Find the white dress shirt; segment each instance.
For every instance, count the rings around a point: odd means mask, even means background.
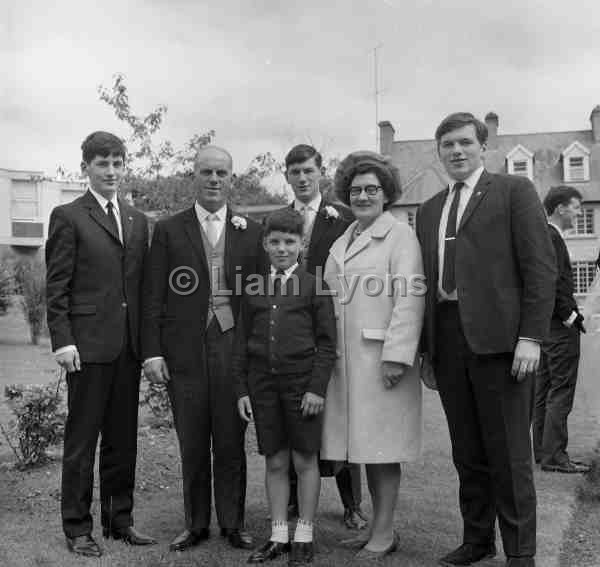
[[[209,212],[196,201],[194,205],[195,211],[199,222],[206,234],[208,234],[207,223],[209,222],[213,222],[216,229],[216,237],[215,244],[219,239],[225,226],[227,211],[227,205],[223,205],[220,209],[213,213]],[[207,221],[207,217],[212,214],[215,220]]]
[[[298,261],[284,271],[283,275],[280,276],[281,280],[281,284],[283,287],[291,275],[298,266]],[[277,269],[271,264],[270,273],[271,277],[273,282],[277,275]]]
[[[442,211],[439,228],[438,237],[438,264],[439,268],[437,285],[438,293],[438,300],[443,301],[452,300],[456,301],[458,298],[456,289],[450,293],[446,293],[443,289],[442,285],[444,264],[445,240],[446,231],[449,213],[454,195],[454,187],[457,181],[453,180],[444,205]],[[460,225],[461,220],[467,205],[480,178],[484,170],[483,166],[479,166],[468,178],[463,181],[464,185],[461,190],[457,213],[457,230]]]
[[[306,204],[301,201],[297,199],[294,200],[294,209],[304,215],[305,213],[305,233],[308,228],[312,226],[315,220],[318,213],[322,198],[320,192],[316,197]]]
[[[113,205],[113,209],[117,222],[118,233],[120,242],[123,244],[123,230],[120,211],[117,197],[116,192],[111,201]],[[89,190],[96,199],[100,205],[104,212],[104,213],[108,215],[107,205],[109,201],[103,196],[91,188]]]

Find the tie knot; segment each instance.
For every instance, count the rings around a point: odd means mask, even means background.
[[[276,271],[276,276],[281,276],[285,275],[285,270],[278,268]]]
[[[458,182],[454,185],[454,189],[456,192],[460,192],[460,191],[464,186],[465,188],[465,183],[463,182]]]
[[[216,213],[212,213],[207,216],[207,221],[217,221],[218,219],[218,217]]]
[[[113,201],[108,201],[106,206],[109,212],[111,212],[113,210],[114,206],[112,202]]]

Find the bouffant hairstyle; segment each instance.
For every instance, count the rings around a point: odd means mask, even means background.
[[[126,148],[124,142],[114,134],[102,131],[96,131],[86,137],[81,146],[83,161],[89,164],[97,155],[105,158],[111,155],[120,156],[125,160],[126,158]]]
[[[279,209],[273,212],[266,218],[264,234],[266,238],[271,232],[276,231],[298,235],[302,238],[303,232],[304,219],[301,214],[297,211],[286,206],[285,208]]]
[[[287,170],[291,164],[302,163],[314,157],[315,159],[315,165],[320,169],[322,165],[322,156],[314,147],[306,144],[299,144],[292,148],[285,157],[285,165]]]
[[[543,202],[545,208],[548,215],[552,215],[559,205],[567,206],[573,197],[581,201],[582,199],[582,195],[578,190],[573,187],[564,185],[557,186],[551,187]]]
[[[438,146],[443,135],[463,127],[471,124],[474,126],[478,142],[482,145],[488,140],[488,129],[485,123],[476,118],[473,114],[465,112],[459,112],[451,114],[444,118],[437,128],[435,134],[435,138]]]
[[[335,192],[340,201],[347,205],[351,204],[349,190],[354,177],[359,174],[372,173],[376,175],[388,201],[384,206],[385,211],[401,196],[401,186],[398,169],[394,166],[389,157],[370,151],[357,151],[348,155],[339,165],[334,178]]]

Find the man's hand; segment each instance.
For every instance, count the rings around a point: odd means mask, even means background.
[[[144,361],[143,368],[144,374],[151,383],[165,383],[170,381],[170,374],[165,360],[162,358],[151,359]]]
[[[394,387],[402,378],[404,373],[407,366],[406,364],[396,362],[388,361],[383,361],[382,365],[383,373],[383,380],[385,388],[389,389]]]
[[[319,414],[323,411],[325,398],[310,392],[306,392],[303,397],[301,404],[301,408],[303,417],[315,416]]]
[[[249,422],[253,420],[253,414],[250,399],[248,395],[238,398],[238,411],[240,416],[244,421]]]
[[[68,372],[70,373],[81,370],[81,366],[80,357],[78,351],[76,347],[65,351],[55,355],[55,359],[58,364]]]
[[[511,373],[513,377],[516,377],[517,382],[521,382],[529,375],[533,375],[538,370],[541,350],[540,345],[537,341],[526,339],[519,339],[515,350]]]
[[[430,356],[428,353],[424,353],[421,358],[421,378],[424,384],[429,388],[433,390],[437,390],[438,388],[432,361]]]

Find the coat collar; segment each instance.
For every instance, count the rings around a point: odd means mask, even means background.
[[[492,183],[493,177],[488,172],[484,170],[481,175],[478,182],[474,188],[461,219],[458,230],[460,231],[468,221],[476,209],[485,197]]]
[[[121,242],[118,234],[108,220],[108,216],[92,193],[88,189],[81,198],[81,203],[83,207],[87,209],[93,220],[97,223],[121,246]],[[125,243],[128,242],[128,237],[131,231],[132,218],[127,209],[125,204],[122,199],[118,199],[119,211],[121,218],[123,233]]]
[[[341,237],[335,241],[329,252],[340,266],[345,262],[356,255],[369,245],[372,239],[383,239],[397,222],[393,215],[387,210],[375,220],[371,226],[364,231],[348,246],[348,244],[357,225],[357,221],[355,221],[349,226]]]

